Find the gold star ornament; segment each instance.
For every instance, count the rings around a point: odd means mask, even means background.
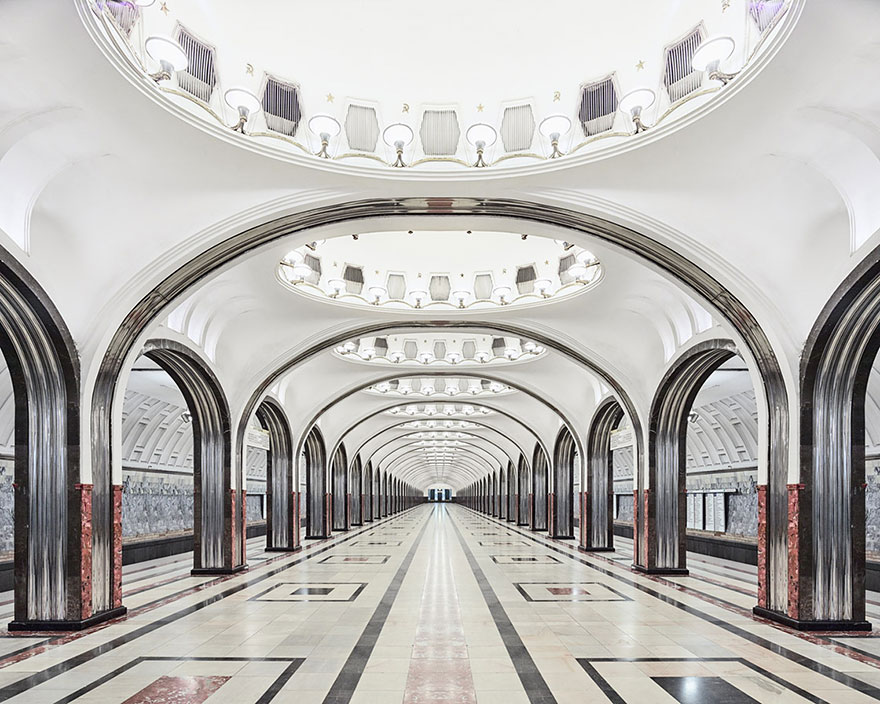
[[[164,13],[167,17],[170,11],[168,7],[167,6],[166,2],[162,2],[160,5],[160,11]]]
[[[645,62],[643,60],[639,60],[636,65],[636,69],[639,71],[644,70],[645,66]]]
[[[333,94],[332,93],[328,93],[326,97],[326,101],[329,103],[331,103],[333,102],[335,98]]]

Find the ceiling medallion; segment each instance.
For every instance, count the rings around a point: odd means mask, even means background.
[[[469,377],[447,377],[413,377],[381,382],[364,390],[368,393],[389,397],[432,397],[439,398],[496,396],[513,393],[514,389],[502,383]]]
[[[333,352],[337,356],[353,362],[394,366],[439,367],[456,367],[487,366],[520,363],[540,358],[546,354],[546,349],[532,341],[514,337],[496,337],[488,335],[457,335],[452,339],[444,333],[432,333],[415,337],[406,334],[360,338],[338,345]],[[466,386],[460,381],[459,389],[462,394],[475,395],[476,385],[469,381]],[[481,380],[479,394],[488,389],[488,393],[495,393],[491,384],[486,385]],[[397,394],[408,387],[405,382],[402,387],[398,381]],[[444,387],[444,393],[448,393],[448,387]]]
[[[114,62],[139,68],[163,98],[194,118],[230,128],[266,146],[299,155],[303,153],[333,161],[354,159],[360,167],[426,167],[438,170],[518,165],[621,144],[658,123],[673,121],[705,105],[766,48],[789,7],[803,0],[766,0],[744,3],[721,0],[721,10],[705,15],[700,3],[647,3],[641,10],[643,28],[636,28],[620,3],[580,3],[573,7],[576,17],[557,32],[554,49],[578,48],[551,66],[542,65],[541,42],[520,42],[513,50],[485,41],[486,62],[499,59],[499,51],[511,51],[523,70],[484,75],[469,81],[427,52],[395,65],[394,81],[388,80],[387,67],[393,61],[374,43],[384,30],[378,15],[365,3],[346,4],[347,27],[337,28],[338,45],[348,47],[355,60],[340,73],[321,59],[326,49],[323,35],[299,37],[294,52],[281,28],[296,23],[295,4],[273,2],[271,24],[247,5],[231,0],[178,4],[172,18],[166,1],[160,3],[158,12],[131,12],[155,0],[78,0],[95,10],[84,18],[116,46]],[[425,46],[447,38],[457,28],[456,12],[451,10],[419,30]],[[500,14],[478,4],[467,9],[483,18],[476,22],[520,23],[530,10],[514,6]],[[220,86],[232,86],[242,78],[245,84],[234,88],[255,98],[244,130],[237,122],[241,104],[228,102]],[[694,59],[703,45],[721,38],[735,48],[719,57],[714,71]],[[621,95],[645,90],[657,95],[636,122],[622,105]],[[155,38],[174,45],[185,60],[164,71],[168,57],[150,50],[147,44]],[[311,129],[314,108],[324,104],[339,129],[320,132]],[[598,23],[613,29],[585,44],[575,28]],[[535,130],[536,125],[548,118],[565,118],[566,131]],[[239,72],[245,64],[278,66],[286,78],[254,71]],[[660,61],[630,63],[632,54],[644,51],[658,52]],[[455,98],[438,104],[424,86]],[[397,114],[407,122],[382,123],[381,115]],[[675,27],[673,36],[657,36],[656,27]],[[598,82],[580,83],[583,75],[604,76]],[[558,88],[547,88],[547,73],[553,74]],[[333,84],[340,97],[319,90]],[[398,11],[407,12],[402,0],[395,1]]]
[[[591,252],[563,241],[505,232],[413,231],[396,231],[361,234],[312,242],[289,252],[279,264],[276,273],[279,280],[296,292],[333,303],[413,311],[423,310],[442,311],[470,310],[555,302],[586,291],[602,280],[602,265]],[[498,252],[504,252],[505,260],[499,261]]]

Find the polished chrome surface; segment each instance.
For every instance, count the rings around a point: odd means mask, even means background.
[[[684,547],[685,521],[682,498],[685,490],[687,416],[700,389],[715,369],[737,352],[734,344],[728,340],[716,340],[698,344],[686,352],[665,375],[653,400],[649,425],[649,464],[648,469],[656,519],[655,527],[656,543],[655,568],[684,568],[686,563]]]
[[[67,504],[69,487],[67,440],[67,410],[68,396],[63,369],[46,330],[30,306],[6,277],[0,277],[0,327],[3,333],[3,347],[13,379],[16,408],[16,483],[23,483],[19,473],[22,462],[26,462],[26,485],[16,487],[16,502],[25,501],[27,506],[27,620],[63,620],[66,616],[68,519]]]
[[[348,511],[347,500],[349,491],[348,464],[344,447],[340,445],[335,452],[332,464],[332,530],[345,530],[347,526]]]
[[[110,420],[106,409],[111,408],[122,363],[145,329],[168,305],[208,275],[258,247],[313,228],[367,218],[388,217],[453,217],[494,216],[565,228],[615,245],[683,282],[734,327],[755,360],[763,382],[768,405],[770,480],[768,507],[768,550],[771,566],[770,607],[783,611],[787,598],[787,506],[785,492],[788,449],[788,397],[774,350],[757,320],[741,302],[715,278],[682,255],[642,233],[588,214],[550,205],[511,199],[433,198],[408,198],[400,199],[372,199],[334,205],[286,216],[232,236],[182,265],[162,281],[130,311],[108,345],[97,376],[91,411],[93,434],[93,471],[95,476],[110,475]],[[319,341],[300,354],[293,355],[256,389],[245,414],[250,415],[270,385],[294,365],[352,337],[366,336],[378,329],[425,327],[479,327],[521,334],[592,369],[611,387],[624,405],[637,439],[636,464],[642,468],[642,431],[638,414],[619,383],[580,352],[569,349],[558,341],[508,323],[484,321],[417,321],[390,325],[386,323],[364,324],[355,329],[343,330],[331,339]]]
[[[812,365],[807,365],[803,401],[806,408],[812,408],[812,431],[812,529],[813,617],[818,620],[864,620],[864,576],[856,577],[856,564],[864,572],[864,413],[865,395],[869,370],[880,343],[880,277],[875,277],[863,286],[851,300],[830,322],[830,329],[821,329],[821,339],[810,349]]]
[[[553,526],[549,528],[555,537],[573,537],[574,533],[573,518],[574,503],[573,493],[576,449],[573,436],[568,428],[563,428],[557,438],[554,449],[552,485],[550,489],[554,496]]]
[[[271,512],[267,518],[270,524],[268,528],[268,543],[270,547],[295,547],[292,542],[293,510],[292,500],[293,482],[293,450],[289,423],[281,405],[268,397],[261,403],[256,412],[258,419],[270,435],[270,448],[267,477],[267,492]]]
[[[225,502],[231,491],[231,424],[227,401],[218,380],[208,368],[184,346],[168,340],[151,340],[145,345],[143,353],[162,367],[176,383],[185,399],[193,422],[193,462],[196,491],[200,492],[201,500],[195,502],[194,521],[201,548],[196,557],[196,567],[204,569],[230,567],[236,553],[234,545],[224,545],[224,535],[227,518]],[[241,492],[239,492],[236,510],[240,511]],[[238,537],[241,521],[236,521]],[[238,539],[232,542],[237,546],[242,542]],[[224,550],[230,548],[228,559]]]
[[[602,548],[612,547],[613,540],[610,502],[613,500],[613,457],[610,447],[611,431],[616,428],[624,416],[622,408],[615,399],[609,398],[602,402],[595,413],[588,432],[587,449],[587,473],[586,477],[590,514],[585,520],[589,520],[589,530],[586,536],[588,543],[585,547]]]
[[[305,440],[306,466],[306,479],[307,537],[322,537],[325,533],[325,497],[327,492],[326,463],[324,442],[317,428],[313,428]]]
[[[548,486],[548,463],[546,455],[540,446],[536,446],[533,458],[532,469],[533,519],[532,529],[537,530],[547,530]]]

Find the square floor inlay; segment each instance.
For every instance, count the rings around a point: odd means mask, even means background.
[[[390,559],[390,555],[332,555],[318,561],[321,564],[348,565],[373,564],[384,564]]]
[[[253,601],[292,602],[314,601],[319,602],[350,602],[355,600],[366,587],[366,583],[347,583],[325,582],[304,583],[298,582],[281,582],[273,585],[248,600]]]
[[[550,555],[525,555],[523,556],[511,554],[509,555],[492,555],[491,559],[498,564],[561,564],[562,561]]]
[[[374,547],[380,546],[393,547],[401,546],[402,541],[380,541],[361,540],[355,541],[348,545],[353,548]]]
[[[775,701],[798,702],[835,701],[827,698],[817,700],[810,692],[746,659],[733,657],[703,658],[656,658],[579,658],[578,662],[593,680],[608,700],[621,704],[641,704],[654,701],[677,701],[683,704],[749,704]]]
[[[596,602],[619,601],[633,601],[629,597],[603,584],[596,582],[580,582],[578,583],[514,583],[514,585],[526,600],[532,602]]]
[[[510,546],[522,547],[529,545],[524,541],[521,540],[517,541],[480,541],[478,545],[485,547]]]
[[[107,675],[96,674],[93,682],[84,681],[76,692],[60,700],[66,702],[74,702],[85,696],[91,702],[121,702],[125,704],[200,704],[210,698],[214,701],[234,701],[238,704],[254,704],[271,701],[290,679],[305,660],[300,658],[219,656],[209,657],[143,656],[130,660]],[[253,667],[259,667],[260,677],[250,676]]]

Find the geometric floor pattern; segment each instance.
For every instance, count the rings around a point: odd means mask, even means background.
[[[827,704],[880,701],[880,633],[805,635],[751,617],[756,588],[755,567],[688,553],[688,576],[647,576],[630,569],[632,542],[617,538],[614,553],[582,553],[572,541],[555,540],[453,504],[423,505],[402,514],[307,543],[300,553],[266,553],[264,538],[248,540],[249,571],[229,576],[190,576],[191,554],[124,567],[122,585],[128,617],[81,633],[60,635],[0,634],[0,701],[33,704],[99,703],[104,704],[270,704],[412,704],[416,703],[533,704],[608,702],[615,704],[766,702]],[[868,618],[880,623],[879,595],[868,593]],[[0,616],[10,617],[9,594],[0,595]]]

